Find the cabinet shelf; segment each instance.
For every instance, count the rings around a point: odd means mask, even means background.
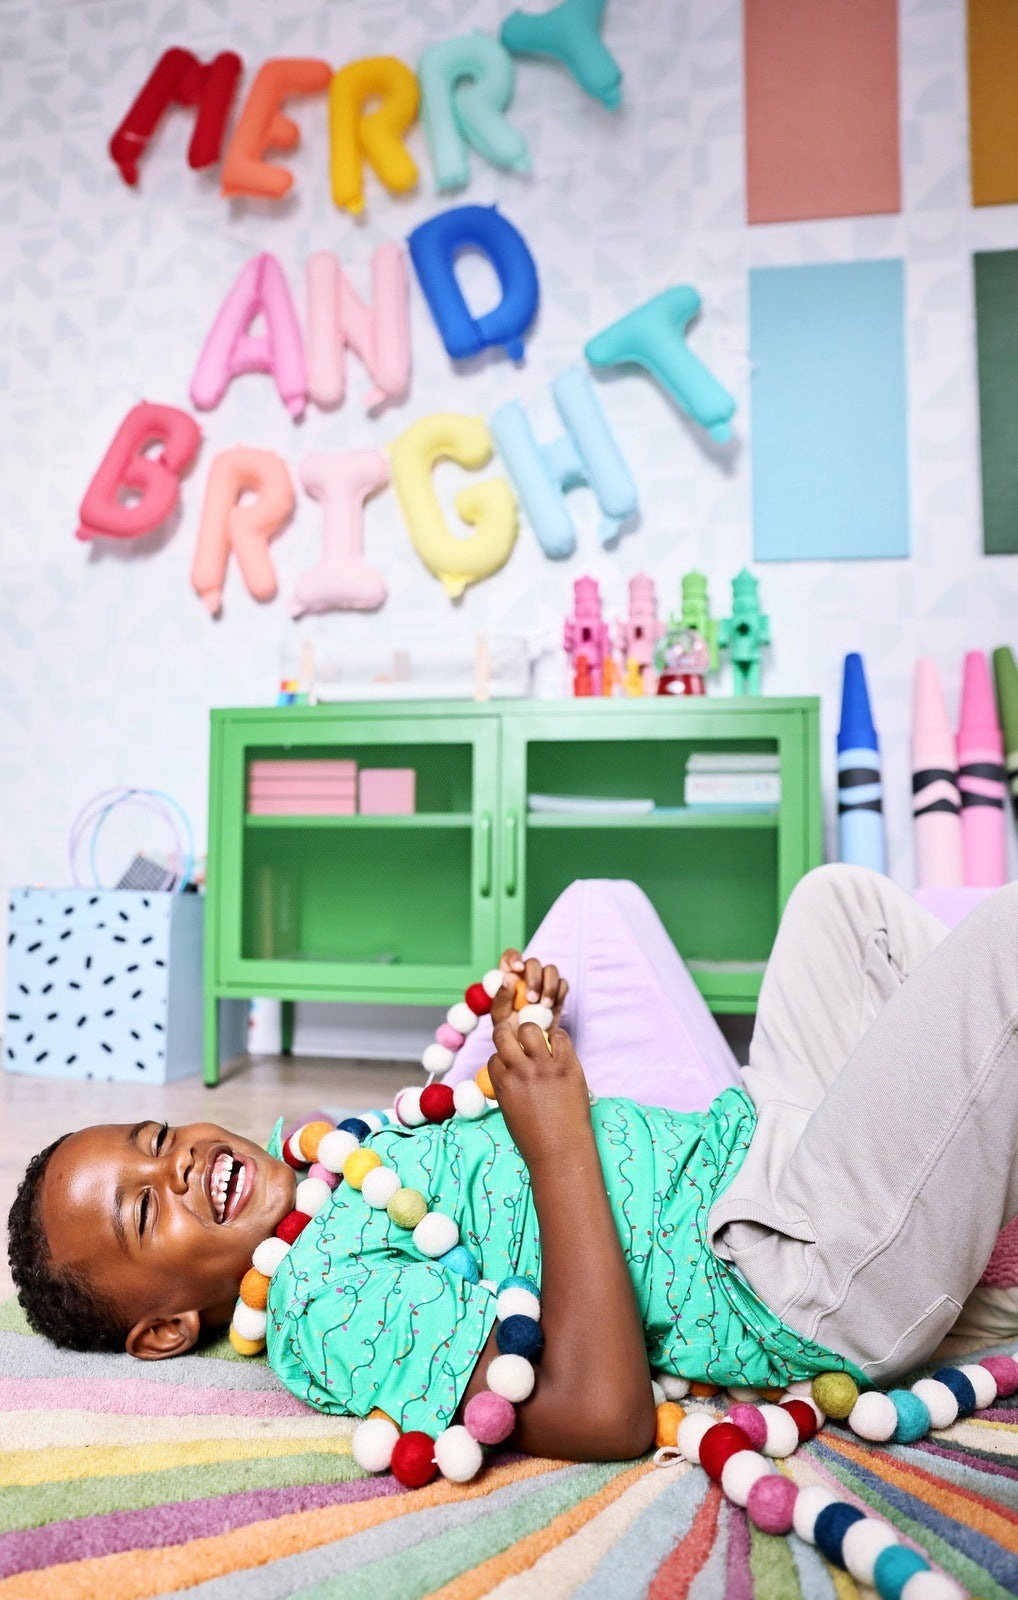
[[[417,813],[401,815],[320,815],[312,814],[290,815],[245,815],[244,827],[251,830],[276,829],[327,829],[432,828],[447,829],[472,827],[474,818],[468,813]]]
[[[779,807],[769,807],[758,810],[705,812],[692,809],[679,808],[661,812],[612,814],[583,812],[546,814],[528,813],[526,821],[527,829],[627,829],[641,831],[648,828],[666,829],[671,828],[776,828],[779,820]]]

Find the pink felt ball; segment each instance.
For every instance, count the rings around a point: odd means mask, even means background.
[[[990,1373],[996,1382],[999,1397],[1008,1397],[1018,1391],[1018,1361],[1008,1356],[992,1356],[984,1359],[979,1363]]]
[[[463,1046],[466,1036],[447,1022],[443,1022],[436,1030],[435,1037],[436,1042],[454,1052],[458,1051]]]
[[[742,1429],[748,1437],[754,1450],[762,1450],[767,1438],[767,1427],[766,1420],[758,1408],[751,1404],[741,1402],[731,1406],[725,1418]]]
[[[512,1432],[515,1425],[515,1409],[510,1401],[490,1391],[481,1391],[472,1397],[464,1410],[464,1422],[470,1435],[480,1443],[492,1445],[503,1442]]]
[[[750,1488],[745,1508],[750,1519],[762,1532],[778,1535],[789,1533],[793,1524],[793,1512],[798,1490],[794,1482],[777,1473],[772,1473],[757,1480]]]
[[[317,1178],[327,1183],[330,1189],[335,1189],[339,1183],[341,1175],[331,1171],[320,1163],[316,1162],[309,1168],[308,1178]]]

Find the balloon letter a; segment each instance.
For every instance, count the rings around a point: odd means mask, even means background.
[[[731,418],[735,410],[735,400],[692,353],[685,343],[686,327],[702,306],[698,293],[688,285],[668,289],[592,338],[585,347],[585,355],[594,367],[608,367],[631,361],[646,368],[673,399],[719,443],[731,439]]]
[[[137,186],[139,176],[138,163],[165,110],[171,104],[199,108],[188,152],[188,165],[197,171],[218,161],[224,129],[242,66],[241,58],[232,52],[222,52],[205,66],[190,51],[172,47],[162,55],[110,141],[109,151],[127,185]]]
[[[513,360],[523,360],[523,335],[535,316],[538,302],[538,281],[535,261],[521,233],[493,207],[462,206],[435,217],[417,227],[408,238],[411,259],[432,314],[450,356],[455,360],[472,356],[489,346],[503,346]],[[470,245],[486,254],[500,282],[502,298],[497,307],[476,319],[472,317],[453,270],[456,253]]]
[[[564,0],[542,15],[515,11],[506,18],[500,30],[500,42],[515,55],[546,56],[558,60],[574,77],[587,94],[614,110],[621,102],[622,74],[617,62],[602,43],[599,32],[606,0]]]
[[[285,407],[295,419],[302,415],[308,395],[305,359],[298,321],[286,279],[277,260],[267,253],[248,261],[230,290],[203,345],[190,386],[191,400],[200,411],[217,407],[233,377],[255,372],[272,372]],[[262,337],[252,338],[246,331],[259,313],[263,314],[267,332]]]
[[[129,540],[150,533],[168,517],[176,505],[179,493],[179,478],[196,453],[201,437],[197,423],[185,412],[171,406],[141,402],[130,411],[121,424],[81,503],[76,537],[85,542],[99,535]],[[155,457],[142,453],[154,443],[163,443],[162,453]],[[126,489],[133,497],[129,503],[122,502],[121,495]]]

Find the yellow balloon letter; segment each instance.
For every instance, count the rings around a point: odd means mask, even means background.
[[[411,538],[425,565],[442,583],[451,598],[458,599],[468,585],[493,575],[507,560],[515,542],[518,527],[516,499],[505,477],[467,486],[455,495],[455,507],[465,523],[478,531],[466,539],[453,535],[446,525],[432,481],[432,467],[439,458],[448,458],[469,469],[482,468],[492,457],[492,441],[483,417],[444,413],[429,416],[408,427],[389,447],[392,460],[392,479]]]
[[[419,173],[401,138],[417,117],[420,98],[418,80],[409,67],[393,56],[365,58],[348,64],[332,76],[329,97],[332,193],[336,205],[356,215],[363,211],[363,159],[367,160],[381,182],[394,195],[414,189]],[[362,111],[367,100],[381,99],[381,103],[365,116]]]

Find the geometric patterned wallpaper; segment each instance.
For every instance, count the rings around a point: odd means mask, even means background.
[[[609,0],[604,38],[625,72],[622,110],[608,113],[550,62],[519,63],[512,119],[529,141],[534,172],[517,178],[475,161],[470,187],[448,200],[435,196],[421,126],[409,138],[422,175],[418,193],[396,202],[371,179],[366,216],[358,225],[331,204],[324,99],[296,103],[303,143],[287,161],[298,181],[285,205],[221,199],[215,177],[185,166],[191,118],[172,113],[144,158],[139,189],[128,190],[105,151],[108,139],[163,48],[179,43],[203,58],[232,47],[251,73],[272,55],[321,55],[337,66],[364,55],[394,53],[413,65],[426,44],[478,27],[496,33],[509,0],[343,0],[342,6],[261,0],[53,0],[0,6],[0,387],[4,471],[0,480],[0,883],[66,883],[68,825],[86,798],[114,783],[167,789],[185,806],[204,845],[208,707],[273,700],[283,645],[304,633],[356,647],[439,630],[525,634],[539,651],[538,692],[562,692],[561,626],[577,575],[597,576],[609,618],[622,613],[630,575],[651,572],[663,611],[677,604],[680,576],[694,565],[708,574],[714,614],[728,612],[731,578],[751,560],[747,274],[756,267],[896,258],[904,261],[912,555],[907,559],[754,565],[774,639],[764,668],[764,692],[821,694],[828,854],[835,853],[834,743],[843,653],[862,649],[883,748],[890,873],[912,886],[908,748],[912,668],[917,654],[934,655],[954,718],[964,650],[1018,643],[1018,556],[982,556],[971,253],[1018,246],[1018,206],[973,209],[969,202],[963,0],[900,0],[903,209],[901,215],[747,227],[744,204],[741,5],[735,0]],[[320,510],[300,492],[295,520],[273,545],[281,598],[259,606],[230,569],[221,619],[212,621],[188,584],[199,509],[212,455],[237,443],[275,450],[295,470],[307,450],[382,445],[418,417],[448,409],[487,416],[509,398],[524,401],[538,435],[558,433],[549,384],[595,332],[669,284],[693,283],[704,301],[690,344],[737,400],[735,451],[715,456],[649,379],[627,373],[594,382],[640,493],[641,518],[610,553],[600,547],[590,493],[571,497],[581,534],[573,557],[550,563],[525,522],[507,567],[453,605],[415,555],[391,491],[368,504],[364,554],[384,573],[390,596],[382,611],[291,622],[284,599],[319,551]],[[368,419],[361,403],[367,377],[353,358],[345,407],[291,423],[267,377],[240,379],[202,423],[205,442],[175,520],[138,545],[74,541],[80,497],[127,409],[142,398],[188,407],[187,386],[206,330],[242,263],[263,249],[279,257],[303,310],[302,264],[314,249],[334,249],[365,296],[372,249],[453,203],[497,203],[528,239],[541,277],[541,309],[521,367],[500,358],[454,372],[411,273],[412,389],[403,405]],[[436,480],[447,500],[461,483],[449,466]],[[731,692],[725,670],[711,691]],[[467,286],[483,301],[483,275]]]

